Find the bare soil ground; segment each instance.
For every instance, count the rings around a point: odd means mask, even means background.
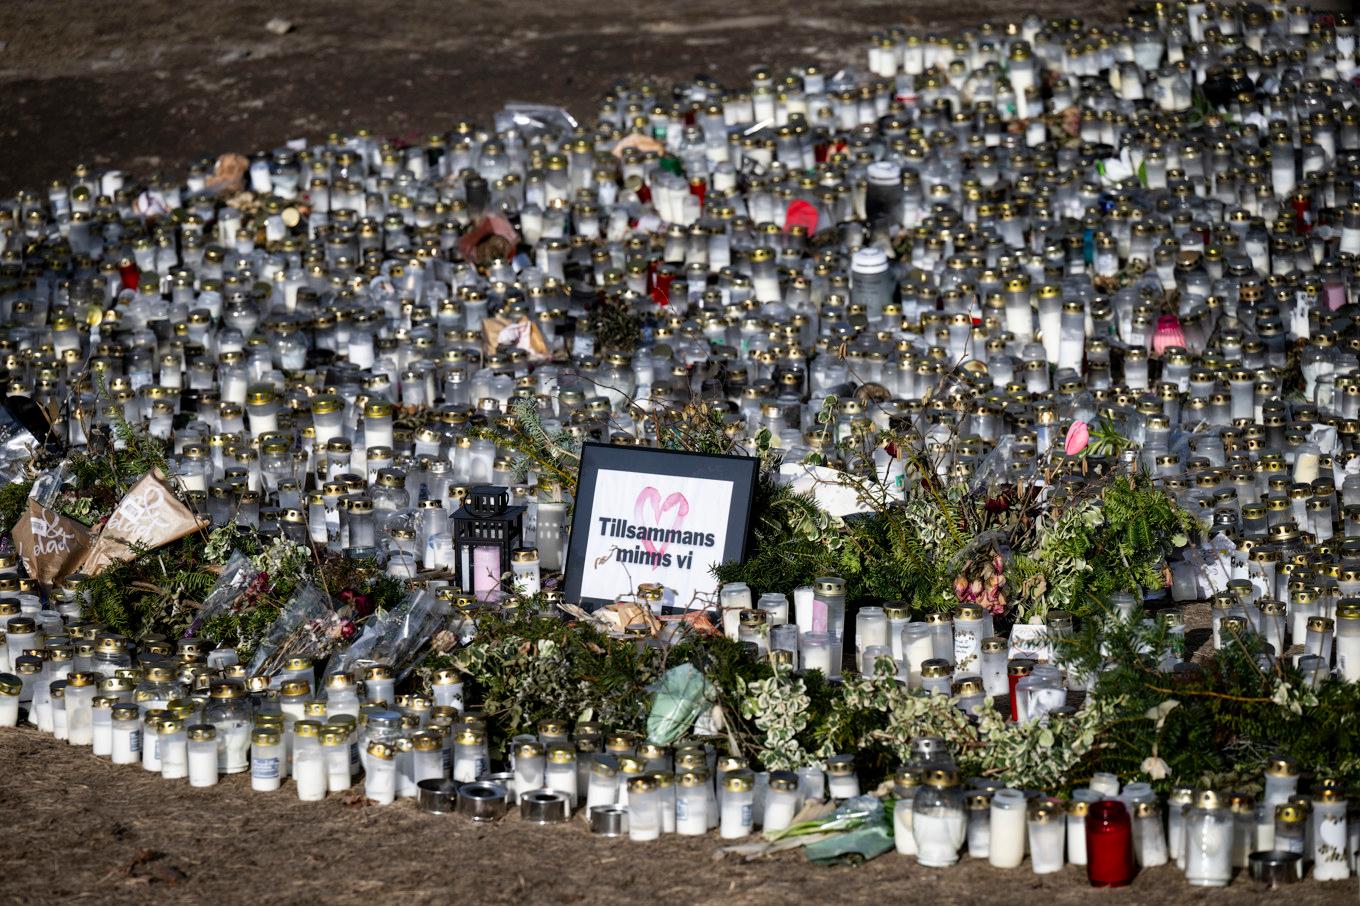
[[[617,80],[649,76],[671,80],[703,73],[734,82],[759,65],[862,63],[867,37],[874,29],[894,24],[952,28],[1033,12],[1101,19],[1123,14],[1124,7],[1088,0],[1035,0],[1022,8],[974,0],[901,4],[882,0],[777,0],[744,4],[713,0],[607,2],[519,0],[295,0],[291,2],[174,0],[20,0],[0,4],[0,191],[42,187],[80,163],[182,177],[186,163],[208,156],[280,146],[284,140],[365,126],[384,136],[415,138],[468,117],[485,121],[508,100],[563,104],[579,117],[590,117],[601,94]],[[290,32],[276,36],[264,27],[275,16],[292,23]]]
[[[717,838],[669,837],[650,845],[592,837],[581,822],[545,827],[527,825],[512,817],[480,827],[459,817],[426,815],[407,800],[385,808],[334,795],[319,803],[299,802],[291,782],[275,793],[252,793],[247,775],[234,775],[212,789],[193,789],[183,781],[166,781],[135,766],[117,766],[30,729],[0,729],[0,810],[6,825],[0,840],[0,903],[373,903],[558,903],[749,904],[910,902],[995,904],[1005,902],[1148,904],[1291,902],[1291,906],[1355,902],[1355,882],[1320,884],[1308,880],[1285,892],[1264,892],[1242,874],[1226,889],[1202,890],[1190,887],[1173,867],[1144,871],[1127,890],[1092,890],[1082,871],[1070,866],[1057,875],[1038,877],[1025,866],[1008,872],[968,859],[952,870],[929,870],[893,852],[859,867],[819,868],[793,852],[763,861],[714,860]]]

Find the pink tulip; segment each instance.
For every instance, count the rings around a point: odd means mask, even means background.
[[[1076,456],[1086,449],[1090,441],[1090,432],[1088,424],[1081,420],[1075,420],[1066,434],[1064,450],[1067,456]]]
[[[1169,347],[1184,347],[1186,343],[1185,335],[1178,318],[1174,315],[1162,315],[1158,319],[1155,329],[1152,344],[1154,356],[1161,356]]]

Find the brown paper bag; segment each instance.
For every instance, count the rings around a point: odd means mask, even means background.
[[[132,558],[140,551],[156,549],[185,536],[201,527],[198,518],[175,497],[171,490],[157,474],[151,472],[144,476],[125,496],[110,516],[81,566],[81,572],[93,576],[115,562]]]
[[[599,608],[593,615],[596,619],[607,623],[614,632],[627,632],[633,627],[645,627],[650,633],[655,634],[660,625],[657,619],[646,606],[630,602],[619,602]]]
[[[491,317],[482,319],[483,345],[485,355],[492,355],[500,346],[510,346],[526,350],[531,362],[544,362],[550,358],[547,344],[539,326],[527,317],[514,321],[498,317]]]
[[[11,534],[29,575],[45,587],[49,587],[74,572],[87,554],[91,541],[91,534],[83,524],[44,507],[30,498],[25,515],[20,518]]]

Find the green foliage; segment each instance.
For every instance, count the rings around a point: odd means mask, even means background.
[[[153,468],[160,468],[163,474],[168,474],[164,456],[157,441],[146,435],[144,439],[119,450],[109,450],[101,453],[85,450],[72,452],[66,459],[67,482],[62,488],[56,504],[56,510],[89,525],[110,514],[133,484]]]
[[[1120,716],[1102,730],[1100,744],[1084,761],[1079,777],[1098,771],[1112,771],[1124,776],[1146,775],[1162,790],[1178,784],[1220,784],[1247,791],[1259,788],[1266,759],[1277,752],[1292,756],[1306,769],[1337,778],[1352,789],[1360,783],[1360,685],[1327,680],[1313,692],[1288,662],[1266,666],[1258,635],[1235,640],[1191,671],[1161,672],[1162,652],[1179,652],[1180,639],[1161,624],[1110,619],[1099,628],[1094,622],[1062,645],[1062,657],[1080,671],[1100,670],[1094,694],[1096,700],[1121,701]]]
[[[1159,588],[1162,584],[1161,567],[1163,560],[1185,542],[1195,531],[1194,518],[1174,503],[1168,495],[1155,487],[1144,474],[1133,477],[1122,476],[1115,478],[1101,496],[1101,522],[1094,530],[1087,560],[1095,565],[1083,589],[1085,599],[1080,604],[1073,602],[1073,612],[1090,613],[1116,591]]]
[[[959,699],[912,690],[898,682],[891,659],[881,659],[873,677],[847,673],[840,683],[826,683],[818,673],[799,676],[782,667],[761,679],[738,684],[739,712],[744,721],[742,741],[747,753],[766,769],[789,769],[821,763],[836,753],[854,753],[861,778],[872,784],[887,777],[894,768],[910,759],[911,739],[925,735],[944,738],[962,773],[996,778],[1013,787],[1055,790],[1065,787],[1088,753],[1100,745],[1101,732],[1122,709],[1119,700],[1098,700],[1070,715],[1053,715],[1046,721],[1013,725],[988,701],[970,716],[961,709]]]
[[[728,420],[724,411],[705,402],[695,401],[682,406],[654,405],[642,419],[654,430],[658,446],[663,449],[718,455],[744,455],[746,451],[738,447],[728,431]]]
[[[149,432],[128,422],[121,404],[113,400],[108,393],[102,373],[95,373],[96,391],[113,423],[113,431],[123,448],[114,450],[107,456],[86,451],[76,455],[73,460],[79,459],[86,470],[95,472],[101,480],[110,481],[120,496],[133,481],[154,470],[164,475],[172,474],[166,456],[167,444],[151,436]],[[77,487],[97,482],[82,479],[82,475],[77,474]]]
[[[520,480],[532,472],[556,480],[568,495],[574,494],[578,479],[580,459],[580,442],[565,430],[549,435],[533,400],[519,399],[511,402],[509,422],[473,426],[473,435],[492,441],[501,450],[513,454],[516,475]],[[746,451],[738,447],[728,431],[728,424],[724,412],[701,401],[694,401],[681,406],[654,405],[646,410],[634,409],[633,414],[644,431],[654,436],[659,448],[719,455],[744,455]]]
[[[621,730],[638,731],[645,726],[648,687],[664,669],[661,649],[610,639],[591,627],[514,609],[497,608],[476,614],[477,637],[446,660],[468,676],[467,700],[480,703],[493,731],[493,743],[499,751],[514,734],[533,731],[538,721],[549,718],[577,721],[591,718]]]
[[[589,311],[587,322],[588,331],[596,338],[596,353],[602,355],[607,352],[620,352],[632,354],[641,340],[643,319],[641,315],[628,300],[620,297],[606,297],[599,300]]]
[[[28,497],[32,488],[33,480],[25,480],[11,483],[0,487],[0,533],[9,534],[26,510]]]
[[[811,496],[776,483],[766,475],[757,485],[754,509],[755,518],[747,559],[742,563],[732,562],[719,565],[714,572],[722,582],[746,582],[756,595],[765,592],[789,593],[795,586],[808,584],[817,576],[840,575],[855,571],[857,560],[852,553],[844,554],[838,542],[843,536],[841,523],[822,511]]]
[[[264,600],[240,611],[220,614],[203,622],[196,630],[199,634],[212,640],[216,645],[235,648],[243,660],[249,659],[281,613],[281,606],[269,600]]]
[[[1163,559],[1185,542],[1193,527],[1193,519],[1144,476],[1116,475],[1077,498],[1039,499],[1037,495],[997,489],[989,495],[960,484],[920,483],[909,489],[906,499],[838,520],[823,512],[813,498],[765,479],[758,488],[752,550],[747,562],[722,564],[714,572],[722,582],[744,581],[758,592],[787,593],[824,575],[844,577],[850,601],[908,601],[916,611],[951,610],[961,601],[954,588],[956,576],[971,580],[994,574],[994,555],[1003,550],[1000,589],[1004,594],[982,603],[1015,606],[1017,620],[1058,607],[1080,615],[1099,613],[1113,592],[1162,585]],[[872,500],[873,486],[860,493]]]
[[[1111,419],[1101,417],[1089,426],[1090,434],[1090,442],[1084,454],[1104,457],[1117,458],[1126,450],[1133,446],[1133,441],[1119,432]]]
[[[87,601],[85,616],[93,621],[110,627],[130,638],[139,639],[151,634],[181,635],[193,620],[196,607],[208,593],[216,581],[216,573],[207,570],[201,560],[202,538],[192,535],[151,552],[142,553],[128,560],[113,564],[97,575],[84,579],[79,586],[79,592]]]
[[[773,591],[786,594],[823,576],[838,576],[846,580],[849,600],[906,600],[923,610],[954,606],[955,601],[944,602],[940,594],[947,584],[943,568],[947,564],[913,526],[914,511],[904,506],[838,519],[823,512],[810,495],[764,482],[758,488],[755,511],[757,518],[747,560],[743,563],[723,563],[714,570],[720,582],[746,582],[756,594]]]
[[[533,400],[517,399],[511,402],[509,407],[512,418],[508,426],[489,424],[474,427],[471,432],[476,436],[492,441],[498,448],[515,453],[515,470],[517,478],[522,479],[531,471],[559,482],[567,493],[574,493],[579,469],[580,443],[568,432],[562,431],[550,436],[543,425],[541,416]]]

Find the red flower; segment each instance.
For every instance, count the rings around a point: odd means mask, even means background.
[[[353,594],[351,603],[357,617],[362,618],[372,614],[374,610],[374,603],[371,596],[367,594]]]
[[[262,572],[257,575],[246,588],[242,597],[244,602],[241,606],[247,606],[254,603],[269,591],[272,584],[268,573]]]
[[[340,626],[340,633],[341,639],[347,642],[353,639],[358,629],[353,621],[343,620]]]

